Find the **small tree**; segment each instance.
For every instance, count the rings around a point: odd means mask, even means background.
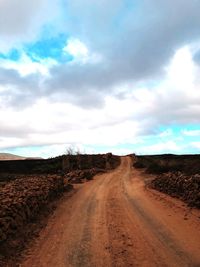
[[[82,154],[79,148],[73,147],[74,146],[69,146],[66,150],[66,155],[81,155]]]
[[[66,149],[66,154],[69,155],[74,155],[75,154],[74,150],[71,146]]]

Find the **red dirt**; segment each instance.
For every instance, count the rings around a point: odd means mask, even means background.
[[[200,211],[188,209],[184,203],[166,195],[150,189],[145,189],[144,182],[148,177],[132,167],[132,162],[130,157],[123,157],[121,160],[121,165],[115,170],[108,173],[96,176],[94,180],[82,185],[76,185],[77,191],[71,198],[64,198],[52,217],[51,217],[47,226],[42,232],[35,245],[31,248],[21,264],[24,267],[37,267],[96,266],[118,266],[122,267],[133,266],[145,266],[149,267],[154,266],[182,266],[200,266]]]

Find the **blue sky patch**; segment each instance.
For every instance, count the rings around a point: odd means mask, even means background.
[[[25,52],[31,59],[34,62],[38,62],[41,60],[39,59],[51,58],[57,61],[62,62],[68,62],[72,60],[73,60],[73,56],[70,55],[65,52],[63,52],[63,49],[66,45],[68,37],[66,35],[62,34],[55,37],[45,38],[42,39],[37,41],[38,42],[28,44],[24,46],[22,50],[13,49],[7,53],[5,55],[4,53],[0,53],[0,58],[9,60],[14,61],[19,61],[21,56],[21,51]]]
[[[20,53],[17,49],[13,49],[6,54],[0,53],[0,58],[5,59],[6,59],[14,61],[18,61],[20,58]]]
[[[51,58],[60,62],[66,61],[70,61],[74,58],[72,56],[65,53],[63,53],[63,49],[65,46],[67,42],[67,36],[63,34],[59,35],[58,36],[40,40],[38,42],[25,46],[25,50],[28,55],[30,56],[33,61],[37,61],[37,58],[43,59],[47,58]]]

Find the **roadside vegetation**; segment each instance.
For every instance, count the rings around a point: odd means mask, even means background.
[[[186,202],[190,206],[200,208],[200,155],[179,155],[165,154],[167,155],[143,156],[137,156],[134,163],[134,167],[144,169],[146,173],[153,174],[157,175],[151,182],[150,186],[155,189],[181,199]]]

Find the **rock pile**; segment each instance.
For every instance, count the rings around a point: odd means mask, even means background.
[[[152,187],[160,191],[179,198],[186,202],[191,206],[193,207],[200,208],[200,174],[191,175],[187,175],[180,172],[171,172],[164,174],[160,175],[155,179],[152,182]]]
[[[6,184],[0,191],[0,245],[5,242],[11,237],[11,238],[18,232],[22,229],[25,224],[35,218],[42,207],[50,201],[59,195],[62,194],[64,185],[63,180],[60,176],[52,175],[43,176],[33,177],[35,176],[29,176],[23,179],[17,179]]]
[[[105,172],[105,170],[96,168],[91,168],[93,169],[82,170],[78,170],[72,171],[70,172],[65,175],[65,179],[67,180],[67,183],[81,183],[88,180],[92,180],[94,175],[95,176],[98,173]]]

